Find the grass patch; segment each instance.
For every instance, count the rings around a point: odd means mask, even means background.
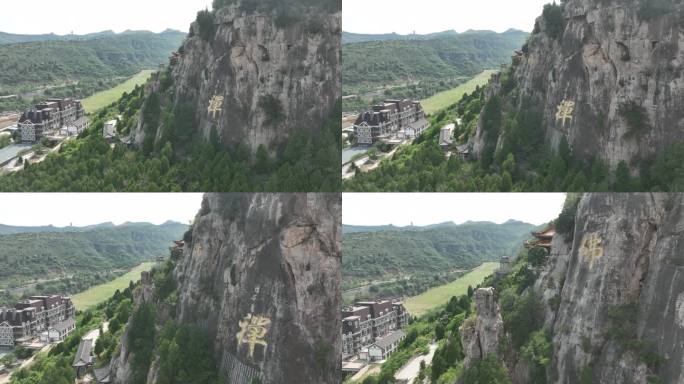
[[[486,84],[494,73],[499,72],[496,70],[485,70],[467,82],[458,86],[458,87],[439,93],[427,99],[421,101],[422,106],[427,114],[432,114],[453,104],[459,101],[465,93],[472,93],[477,86],[482,86]]]
[[[130,92],[138,85],[144,84],[155,71],[153,70],[143,70],[125,82],[115,87],[95,94],[87,98],[82,101],[85,110],[89,113],[93,113],[102,108],[118,100],[124,92]]]
[[[407,309],[412,316],[419,316],[439,306],[446,304],[451,297],[463,295],[467,293],[468,286],[475,286],[481,283],[485,277],[489,276],[499,267],[499,263],[495,262],[485,262],[462,277],[452,282],[429,290],[417,296],[411,297],[404,302]]]
[[[109,282],[89,288],[88,290],[72,296],[72,300],[77,310],[86,310],[104,301],[113,295],[117,289],[122,291],[129,286],[130,281],[135,281],[139,280],[141,271],[148,271],[156,264],[153,262],[144,262],[127,273]]]

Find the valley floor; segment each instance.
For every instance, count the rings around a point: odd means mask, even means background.
[[[122,96],[124,92],[130,92],[138,85],[145,84],[150,77],[155,71],[153,70],[143,70],[131,78],[115,87],[110,89],[99,92],[83,100],[82,101],[84,108],[88,113],[92,113],[118,100]]]
[[[468,286],[474,287],[481,283],[485,278],[495,272],[499,265],[497,262],[486,262],[471,271],[462,277],[448,284],[433,288],[421,294],[405,300],[405,305],[411,316],[421,316],[429,311],[447,303],[451,297],[463,295],[467,293]]]
[[[433,114],[461,100],[464,94],[473,92],[477,86],[483,86],[487,84],[492,75],[499,71],[495,70],[485,70],[468,81],[467,82],[447,91],[441,92],[427,99],[421,101],[422,106],[427,114]]]
[[[153,262],[145,262],[134,268],[127,273],[109,282],[100,285],[94,286],[85,291],[72,296],[72,300],[76,309],[82,311],[92,307],[112,296],[116,290],[122,291],[129,286],[130,281],[136,281],[140,279],[141,272],[151,270],[155,263]]]

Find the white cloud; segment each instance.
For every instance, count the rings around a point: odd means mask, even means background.
[[[393,224],[399,226],[413,225],[420,226],[452,221],[458,224],[468,221],[488,221],[499,223],[512,219],[540,225],[555,219],[561,211],[566,194],[560,193],[365,193],[344,193],[343,198],[343,223],[355,225],[382,225]]]
[[[21,34],[39,34],[54,33],[63,35],[71,33],[84,34],[109,30],[120,32],[127,30],[146,30],[160,32],[167,28],[188,31],[190,24],[195,18],[198,11],[207,8],[211,8],[212,0],[184,0],[180,1],[156,0],[118,0],[114,1],[92,0],[34,0],[30,1],[2,0],[0,4],[0,13],[2,20],[0,31]]]
[[[62,227],[71,225],[82,226],[111,222],[118,224],[126,222],[150,222],[158,225],[168,220],[187,223],[194,218],[200,207],[203,194],[184,193],[180,194],[162,193],[82,193],[12,193],[10,194],[0,194],[0,224],[20,226],[38,226],[51,225]]]
[[[543,5],[553,0],[423,0],[419,1],[399,0],[343,0],[343,29],[348,32],[380,34],[394,32],[402,34],[418,33],[423,34],[448,30],[465,31],[469,29],[482,30],[486,29],[501,32],[511,28],[529,31],[533,29],[535,19],[542,13]]]

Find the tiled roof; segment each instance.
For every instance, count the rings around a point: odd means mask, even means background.
[[[92,347],[92,340],[88,339],[86,340],[82,340],[79,346],[72,365],[75,367],[86,366],[92,363],[91,351]]]
[[[373,344],[383,349],[385,349],[394,343],[402,339],[405,335],[405,333],[401,330],[397,330],[382,338],[378,340]]]
[[[56,324],[51,327],[52,328],[60,332],[63,332],[68,329],[73,327],[75,323],[73,318],[68,318],[68,319],[62,322]]]

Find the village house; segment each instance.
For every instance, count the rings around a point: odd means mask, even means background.
[[[13,346],[40,336],[41,333],[47,332],[44,339],[49,342],[51,337],[57,340],[63,340],[74,328],[73,320],[75,311],[72,301],[69,297],[57,295],[49,296],[32,296],[15,304],[15,308],[0,308],[0,334],[9,335],[8,327],[12,332],[12,341],[7,337],[0,337],[0,346]]]
[[[77,350],[72,366],[76,371],[77,378],[80,379],[84,377],[88,369],[92,366],[93,362],[93,358],[91,354],[92,348],[93,347],[91,339],[83,339],[80,343]]]
[[[66,135],[78,134],[88,127],[88,121],[85,115],[85,111],[80,101],[69,99],[49,99],[42,103],[35,105],[35,107],[24,112],[20,118],[18,123],[18,127],[21,132],[22,142],[31,143],[38,142],[42,137],[56,132],[62,129],[66,130]]]
[[[75,329],[75,322],[73,318],[68,318],[68,319],[50,326],[45,333],[41,334],[41,341],[50,343],[54,343],[64,341],[69,334]]]
[[[396,330],[401,329],[407,326],[409,321],[409,315],[402,302],[391,302],[387,300],[379,300],[377,301],[367,301],[357,302],[354,306],[343,309],[342,315],[343,349],[343,357],[350,357],[361,353],[363,349],[384,338]]]
[[[382,103],[374,106],[371,109],[360,114],[353,126],[358,144],[371,145],[379,141],[391,144],[399,144],[404,140],[420,136],[429,124],[425,117],[424,111],[420,103],[416,101],[406,100],[387,100]]]
[[[395,330],[386,336],[377,340],[367,347],[363,348],[359,354],[361,360],[372,362],[383,360],[387,359],[399,346],[401,342],[405,337],[405,333],[401,330]]]
[[[454,132],[456,127],[455,124],[451,123],[441,128],[439,140],[439,144],[442,149],[446,149],[452,145]]]
[[[105,123],[103,127],[103,131],[102,134],[104,139],[110,141],[116,139],[118,135],[117,130],[117,120],[110,120]]]

